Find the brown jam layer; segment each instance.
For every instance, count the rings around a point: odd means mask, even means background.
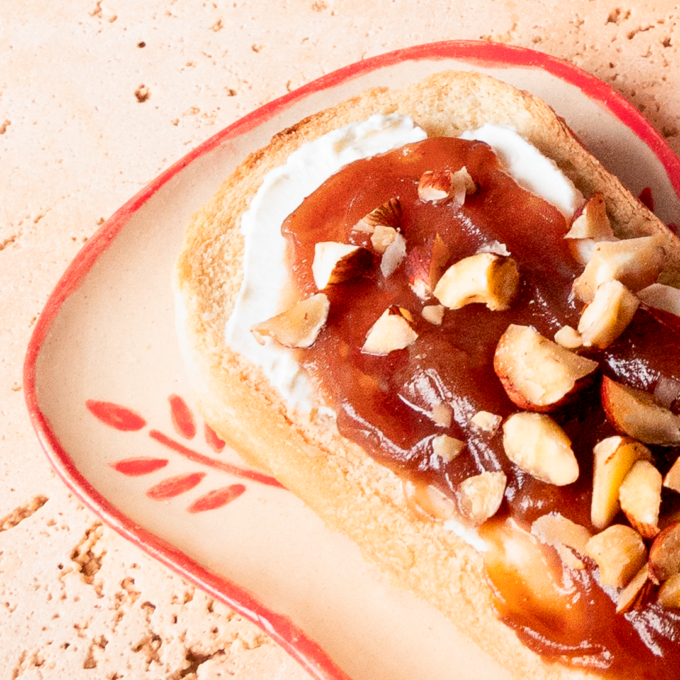
[[[449,247],[449,265],[496,241],[506,246],[520,267],[521,293],[508,311],[490,311],[481,303],[446,311],[441,327],[422,319],[423,302],[411,289],[404,263],[386,279],[379,269],[379,254],[366,274],[326,288],[331,307],[328,322],[311,348],[300,352],[300,360],[337,415],[340,433],[406,478],[433,485],[455,498],[457,486],[466,478],[487,470],[504,470],[508,482],[501,511],[483,527],[484,539],[497,548],[489,554],[502,557],[503,521],[510,517],[527,530],[536,518],[553,510],[590,529],[593,446],[613,433],[600,404],[598,382],[574,403],[551,414],[570,436],[581,469],[578,481],[564,488],[537,481],[511,463],[503,452],[502,433],[486,434],[468,422],[480,410],[506,417],[518,410],[508,398],[492,367],[497,341],[510,324],[530,325],[549,339],[563,325],[577,326],[581,310],[570,298],[571,283],[583,268],[574,261],[564,237],[567,227],[564,217],[552,206],[517,186],[502,170],[487,144],[438,137],[350,165],[323,184],[284,223],[295,280],[303,298],[317,292],[311,270],[316,242],[334,241],[372,247],[368,235],[352,228],[361,218],[396,196],[402,205],[401,232],[406,240],[407,254],[438,234]],[[562,594],[553,608],[535,599],[535,585],[525,582],[501,559],[487,558],[487,569],[500,617],[516,631],[525,644],[546,657],[628,678],[672,677],[680,666],[680,616],[653,603],[624,615],[615,614],[615,592],[602,590],[595,579],[593,563],[577,572],[552,563],[545,565],[558,581],[553,590]],[[602,374],[651,392],[661,376],[680,379],[680,335],[641,309],[623,336],[606,350],[588,353],[600,363]],[[390,304],[410,310],[418,339],[406,348],[378,357],[361,352],[368,330]],[[418,198],[417,184],[424,171],[456,171],[465,166],[478,187],[460,207],[451,201],[425,202]],[[444,432],[468,443],[463,453],[449,463],[432,454],[431,438]],[[428,414],[443,401],[453,406],[451,427],[438,427]],[[664,473],[679,452],[656,448],[658,466]]]

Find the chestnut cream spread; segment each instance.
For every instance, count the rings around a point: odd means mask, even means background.
[[[625,678],[675,677],[680,659],[680,611],[658,602],[658,587],[642,568],[660,525],[659,516],[643,523],[620,495],[625,512],[606,524],[621,524],[639,540],[641,563],[631,562],[633,573],[609,577],[595,542],[588,541],[606,527],[593,525],[594,448],[622,432],[603,405],[603,378],[652,393],[659,384],[680,381],[679,336],[674,323],[663,323],[624,286],[613,324],[605,334],[589,331],[582,318],[596,291],[573,293],[574,282],[585,271],[566,238],[578,191],[550,203],[517,183],[487,143],[470,139],[424,138],[418,137],[387,152],[353,161],[332,175],[287,216],[282,226],[295,293],[291,300],[307,300],[323,293],[318,327],[307,340],[288,350],[325,406],[334,412],[339,432],[401,476],[414,507],[438,519],[457,518],[476,527],[483,542],[485,564],[498,614],[530,648],[551,659]],[[535,373],[550,373],[553,363],[577,362],[575,379],[564,395],[547,399],[538,374],[528,389],[516,389],[512,371],[528,346],[520,371],[532,371],[533,348],[549,353]],[[636,466],[636,476],[666,474],[677,457],[673,434],[659,446],[648,440],[637,458],[656,472]],[[525,458],[534,441],[566,450],[564,465]],[[545,518],[568,519],[579,540],[548,540]],[[568,326],[575,352],[558,348],[551,340]],[[628,605],[622,605],[622,592],[635,576],[641,584]],[[674,491],[663,492],[663,514],[674,512]]]

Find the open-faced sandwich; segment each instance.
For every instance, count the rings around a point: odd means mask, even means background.
[[[541,99],[477,73],[445,72],[402,90],[373,89],[287,129],[242,164],[189,225],[176,271],[179,328],[188,363],[206,420],[250,463],[270,472],[332,526],[348,535],[398,583],[435,605],[517,678],[675,678],[680,662],[680,425],[680,272],[680,244],[677,238],[592,157],[558,116]]]

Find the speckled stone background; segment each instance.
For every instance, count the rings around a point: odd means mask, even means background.
[[[307,675],[260,630],[190,586],[128,544],[78,504],[50,468],[28,421],[22,391],[22,361],[37,316],[65,267],[102,222],[162,170],[223,127],[271,99],[346,64],[396,48],[443,39],[484,39],[530,47],[569,60],[612,85],[643,113],[676,151],[680,153],[680,7],[672,2],[618,2],[614,0],[484,0],[428,3],[414,0],[249,0],[6,0],[0,3],[0,679],[214,679],[221,678],[298,680]]]

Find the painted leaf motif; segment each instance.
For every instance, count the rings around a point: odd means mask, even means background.
[[[139,415],[133,411],[127,408],[111,402],[92,400],[86,400],[86,407],[94,416],[107,425],[121,431],[136,431],[140,430],[146,425],[146,421]]]
[[[175,497],[184,493],[192,489],[198,485],[206,475],[204,471],[203,472],[187,473],[171,477],[164,480],[150,488],[146,493],[147,496],[155,500],[163,500]]]
[[[152,473],[164,467],[169,463],[168,459],[164,459],[148,457],[135,457],[121,460],[111,464],[111,467],[117,471],[127,476],[140,476]]]
[[[214,490],[195,500],[187,509],[188,512],[193,514],[219,508],[224,506],[241,496],[246,490],[245,486],[241,484],[234,484],[229,486]]]
[[[171,415],[174,427],[178,434],[188,439],[192,439],[196,434],[196,426],[193,414],[191,410],[184,400],[178,395],[174,394],[169,397],[169,401],[171,410]]]
[[[210,426],[206,423],[204,427],[204,434],[206,442],[215,453],[219,453],[222,452],[226,445],[225,443]]]

